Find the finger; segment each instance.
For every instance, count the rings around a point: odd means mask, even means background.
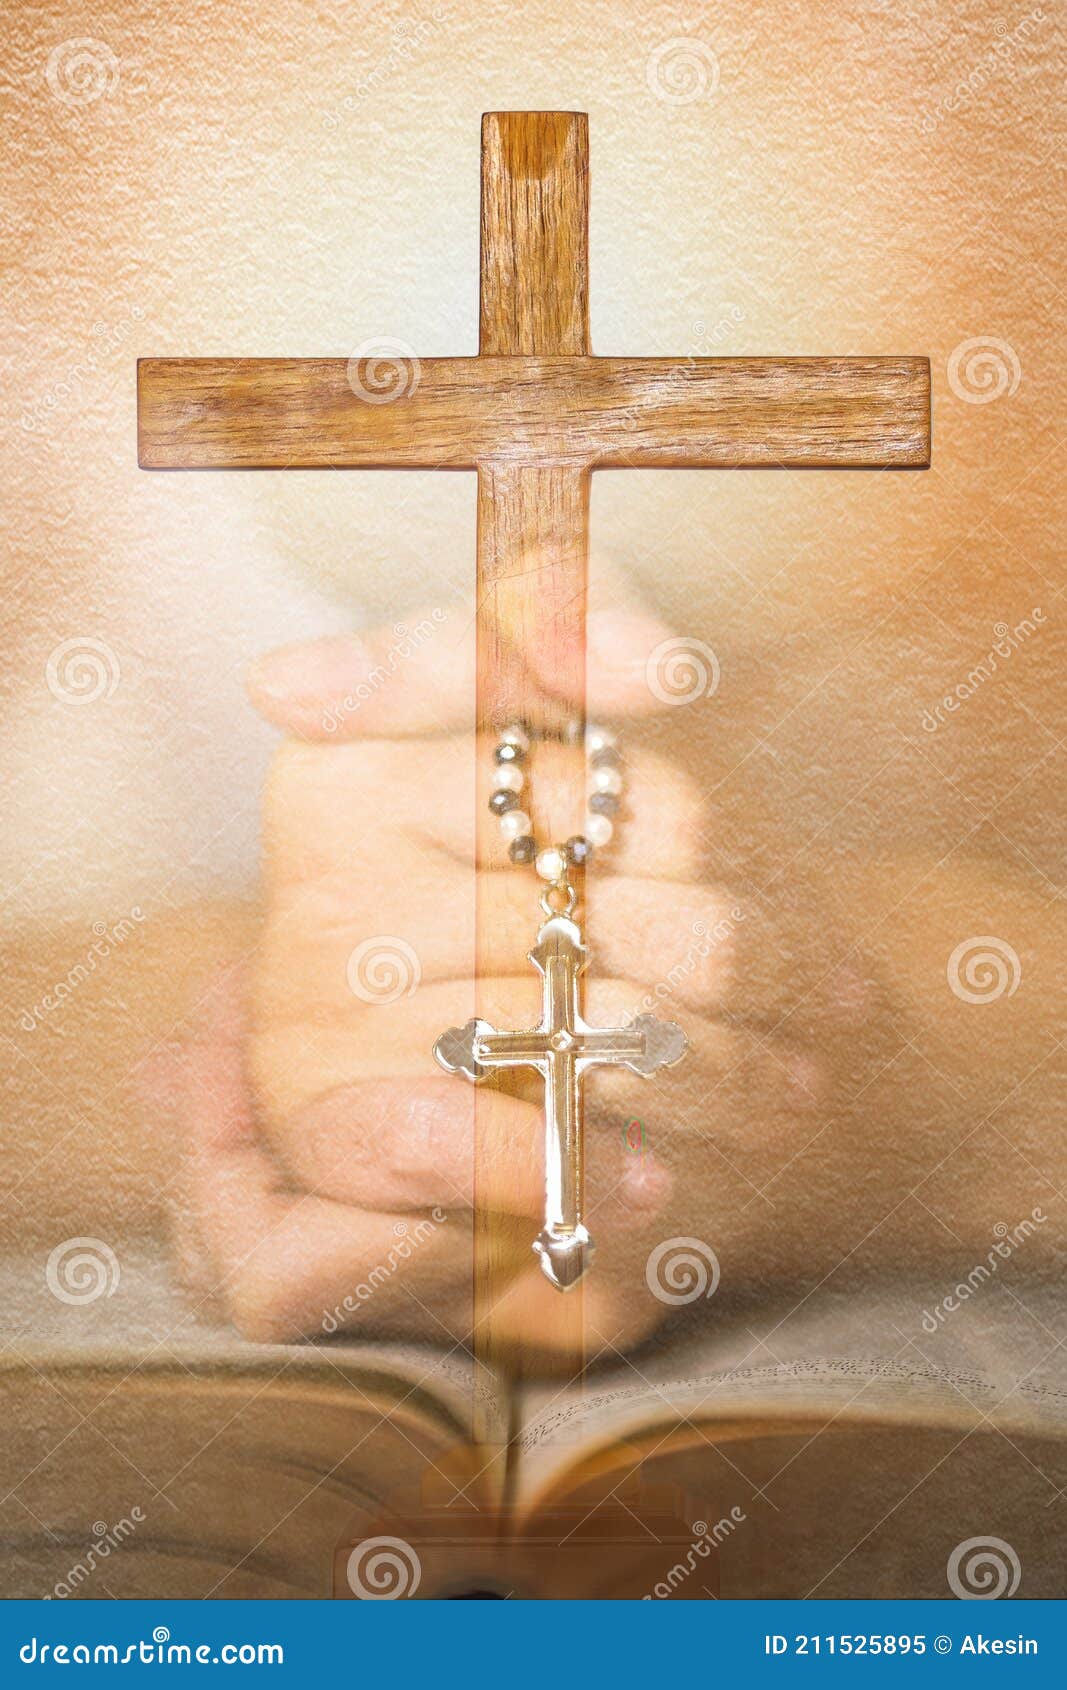
[[[539,1104],[484,1085],[475,1097],[474,1089],[440,1073],[424,1078],[367,1080],[336,1089],[309,1104],[276,1140],[281,1158],[296,1184],[357,1207],[402,1211],[475,1206],[534,1217],[542,1215],[545,1192],[543,1110]],[[638,1161],[602,1110],[590,1139],[590,1149],[602,1179],[602,1190],[616,1193],[618,1216],[660,1210],[670,1193],[673,1177],[649,1156]]]
[[[362,1080],[332,1091],[303,1108],[278,1142],[287,1167],[301,1184],[358,1207],[401,1211],[429,1209],[436,1206],[472,1208],[476,1196],[474,1090],[439,1071],[416,1077]],[[534,1105],[498,1091],[484,1089],[478,1100],[477,1200],[481,1206],[537,1214],[544,1196],[542,1115]]]
[[[434,605],[386,628],[288,645],[266,655],[252,667],[247,682],[250,699],[269,721],[298,737],[319,741],[444,731],[473,722],[476,674],[476,615],[470,606],[446,610]],[[590,710],[610,715],[646,714],[664,707],[662,699],[648,683],[649,663],[669,638],[669,629],[654,616],[624,601],[615,575],[601,567],[594,582],[598,603],[592,608],[585,627],[586,695]],[[574,666],[561,661],[557,643],[551,663],[536,642],[527,651],[509,650],[506,660],[528,676],[532,707],[539,692],[573,710],[580,701],[561,688],[560,675],[574,673]]]
[[[242,1335],[258,1342],[282,1342],[352,1326],[357,1315],[368,1329],[426,1333],[426,1322],[399,1275],[418,1249],[420,1296],[454,1292],[465,1284],[469,1246],[461,1221],[446,1232],[449,1216],[443,1208],[424,1218],[354,1209],[331,1198],[284,1189],[275,1160],[246,1128],[244,1114],[220,1125],[209,1103],[215,1089],[211,1076],[193,1066],[190,1126],[196,1147],[189,1164],[189,1189],[193,1212],[210,1259],[211,1275],[200,1285],[215,1298],[222,1297]],[[457,1337],[465,1330],[466,1313],[454,1315]]]
[[[613,587],[600,578],[594,586],[597,598],[610,600],[591,609],[586,623],[586,709],[593,721],[654,714],[665,708],[662,686],[657,694],[653,684],[665,650],[678,647],[680,642],[672,641],[669,628],[650,613],[619,601],[611,602]],[[575,701],[560,691],[558,651],[553,652],[551,665],[547,660],[547,652],[534,643],[526,658],[537,681],[548,693],[573,706]]]
[[[296,1023],[271,1024],[270,1037],[250,1042],[257,1089],[269,1108],[272,1135],[288,1147],[297,1136],[293,1123],[325,1093],[375,1080],[403,1085],[438,1078],[431,1050],[440,1033],[477,1015],[499,1028],[536,1027],[541,1011],[539,984],[531,972],[522,976],[421,984],[410,997],[336,1014],[325,1011]],[[760,1136],[773,1114],[806,1107],[806,1096],[820,1102],[818,1069],[813,1069],[802,1090],[787,1065],[792,1052],[745,1029],[737,1028],[688,1009],[678,1017],[691,1047],[677,1067],[646,1078],[626,1068],[593,1067],[585,1081],[590,1106],[649,1117],[652,1112],[681,1134],[702,1131],[705,1120],[714,1115],[716,1128],[736,1137]],[[585,1014],[591,1026],[612,1027],[626,1023],[646,989],[631,980],[595,978],[588,983]],[[349,1130],[378,1136],[384,1158],[399,1163],[404,1158],[403,1146],[385,1149],[385,1134],[405,1129],[391,1127],[389,1115]],[[519,1078],[507,1087],[510,1094],[540,1108],[543,1091],[536,1077],[518,1069]],[[452,1201],[455,1188],[432,1188],[435,1202]],[[505,1145],[513,1122],[503,1111],[498,1121]],[[350,1154],[366,1157],[369,1150],[353,1144]]]
[[[438,878],[408,876],[383,885],[374,903],[372,934],[365,908],[324,908],[321,889],[301,887],[276,903],[264,931],[257,996],[258,1014],[270,1023],[316,1015],[320,1009],[342,1013],[361,1006],[384,1007],[383,1001],[412,987],[469,975],[474,969],[474,902],[469,875],[450,867]],[[588,877],[589,909],[582,936],[595,971],[646,983],[633,1005],[633,1013],[669,1011],[671,1005],[718,1013],[732,1002],[739,928],[746,913],[714,890],[686,883],[648,881],[628,876]],[[516,873],[484,874],[478,888],[479,915],[493,937],[491,965],[497,976],[515,976],[526,970],[539,916],[533,896],[537,882]]]
[[[287,645],[266,655],[251,668],[246,683],[251,701],[266,719],[290,734],[313,741],[337,741],[382,736],[389,738],[474,726],[476,622],[469,608],[445,610],[434,605],[388,628]]]
[[[463,1283],[463,1266],[468,1250],[458,1223],[445,1243],[445,1211],[415,1224],[407,1214],[362,1214],[332,1200],[286,1190],[275,1162],[258,1136],[245,1069],[242,981],[233,973],[222,977],[205,1000],[200,1036],[189,1044],[184,1070],[183,1122],[187,1141],[186,1186],[190,1212],[207,1259],[197,1277],[203,1296],[223,1297],[243,1335],[258,1341],[283,1341],[329,1329],[329,1309],[349,1298],[370,1272],[378,1289],[411,1256],[412,1238],[418,1245],[427,1283]],[[414,1320],[398,1284],[379,1299],[370,1324],[387,1327],[391,1319]],[[423,1250],[439,1232],[439,1244]]]
[[[487,805],[492,787],[492,748],[482,739],[475,761],[470,743],[452,736],[443,740],[373,741],[339,745],[326,757],[320,748],[290,741],[274,757],[265,797],[266,871],[270,887],[317,879],[351,901],[363,890],[369,901],[407,884],[411,873],[440,888],[438,847],[462,864],[506,868],[517,882],[536,886],[532,868],[518,875],[508,858],[508,844]],[[627,758],[618,827],[609,847],[593,855],[590,871],[679,880],[696,878],[706,857],[706,809],[694,775],[660,754],[638,747]],[[528,810],[537,839],[561,842],[582,831],[586,817],[580,752],[553,741],[535,746],[520,802]],[[397,870],[397,846],[406,846],[402,873]],[[470,883],[462,896],[470,901]]]

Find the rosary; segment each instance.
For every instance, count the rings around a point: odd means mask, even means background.
[[[440,1035],[433,1055],[444,1069],[479,1084],[495,1071],[530,1067],[543,1078],[545,1098],[545,1224],[534,1246],[547,1279],[561,1292],[573,1288],[588,1267],[595,1246],[583,1222],[583,1157],[582,1078],[595,1065],[624,1066],[646,1078],[681,1059],[688,1043],[679,1026],[642,1013],[619,1029],[595,1029],[580,1014],[579,979],[589,959],[575,915],[578,900],[568,874],[611,841],[623,784],[614,736],[590,725],[585,738],[592,787],[583,833],[538,850],[530,816],[521,805],[532,738],[522,726],[510,726],[501,733],[494,752],[494,787],[489,807],[498,817],[510,860],[519,866],[532,863],[545,886],[538,901],[546,918],[528,955],[542,977],[542,1016],[536,1028],[501,1032],[477,1017]]]

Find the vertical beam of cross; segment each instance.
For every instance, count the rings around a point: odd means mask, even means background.
[[[590,353],[588,318],[588,135],[584,113],[490,113],[483,116],[481,164],[480,356],[585,357]],[[510,720],[529,719],[537,704],[527,696],[517,652],[543,651],[561,690],[575,700],[579,729],[584,732],[586,599],[590,472],[585,465],[544,462],[534,465],[502,462],[483,465],[478,470],[477,727],[490,736]],[[476,1093],[474,1148],[474,1295],[478,1352],[492,1364],[504,1350],[497,1331],[501,1305],[516,1272],[516,1249],[530,1262],[527,1231],[510,1227],[482,1201],[487,1136],[478,1129],[488,1104]],[[583,1353],[582,1288],[578,1285],[568,1299],[545,1299],[556,1342],[580,1367]],[[476,972],[479,980],[498,970],[500,952],[481,896],[476,908]],[[487,775],[478,792],[478,828],[491,829]],[[578,825],[582,812],[584,771],[578,771],[574,792],[565,795]],[[486,832],[479,845],[490,850],[496,840]]]

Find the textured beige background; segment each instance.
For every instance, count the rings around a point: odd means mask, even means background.
[[[923,1092],[947,1144],[996,1109],[1036,1201],[1053,1207],[1062,1159],[1058,884],[1063,862],[1062,567],[1054,536],[1063,295],[1052,221],[1063,205],[1053,122],[1065,51],[1053,6],[1024,13],[988,0],[949,5],[734,3],[712,6],[446,3],[439,6],[132,2],[108,7],[11,5],[3,14],[10,289],[2,405],[7,488],[0,859],[9,950],[3,992],[10,1233],[17,1239],[153,1225],[173,1150],[130,1100],[131,1068],[174,1034],[209,960],[231,948],[255,890],[258,793],[271,739],[242,701],[242,667],[268,645],[466,595],[473,576],[474,478],[369,474],[146,475],[135,467],[134,358],[140,354],[348,354],[371,336],[396,336],[426,354],[476,350],[478,118],[485,107],[574,107],[591,114],[593,342],[600,353],[930,353],[934,373],[935,465],[928,474],[616,474],[595,482],[594,539],[683,632],[713,646],[722,670],[716,696],[672,714],[671,731],[713,791],[725,870],[747,896],[793,862],[826,885],[897,990],[898,1028],[869,1096],[871,1133],[893,1135]],[[945,987],[946,956],[969,935],[996,935],[1021,958],[1022,986],[996,1004],[966,1007]],[[1046,620],[936,734],[922,716],[990,650],[998,621],[1014,626],[1038,606]],[[135,906],[145,919],[63,1006],[26,1030],[26,1012]],[[67,640],[94,647],[109,686],[95,702],[72,703],[47,682],[48,661]],[[104,91],[85,103],[67,42],[87,36]],[[990,1142],[958,1171],[964,1186],[987,1180],[1005,1152]],[[949,383],[952,355],[974,338],[990,344],[986,362]]]

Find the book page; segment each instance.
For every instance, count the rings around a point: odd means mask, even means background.
[[[1015,1298],[990,1295],[987,1306],[968,1309],[966,1318],[937,1324],[931,1310],[939,1305],[929,1285],[906,1282],[846,1298],[827,1293],[803,1307],[750,1309],[681,1342],[624,1358],[590,1382],[584,1392],[548,1387],[527,1391],[519,1441],[520,1489],[524,1507],[610,1445],[659,1439],[700,1440],[703,1425],[720,1439],[744,1438],[770,1426],[808,1425],[816,1429],[837,1420],[967,1428],[991,1424],[1010,1432],[1067,1436],[1067,1362],[1049,1334],[1059,1295],[1054,1287],[1030,1289],[1024,1316]]]
[[[265,1374],[283,1367],[292,1375],[354,1381],[383,1399],[403,1400],[448,1425],[457,1439],[467,1435],[474,1403],[502,1434],[506,1423],[506,1393],[501,1383],[479,1368],[469,1350],[457,1345],[449,1349],[346,1335],[292,1344],[253,1343],[241,1337],[206,1301],[176,1285],[173,1264],[162,1250],[123,1248],[120,1271],[110,1268],[99,1241],[87,1240],[96,1245],[95,1270],[110,1275],[111,1290],[90,1298],[72,1282],[63,1300],[63,1263],[31,1262],[20,1256],[0,1259],[0,1304],[6,1312],[2,1367],[30,1366],[40,1371],[96,1365],[116,1375],[175,1367],[211,1372]]]

